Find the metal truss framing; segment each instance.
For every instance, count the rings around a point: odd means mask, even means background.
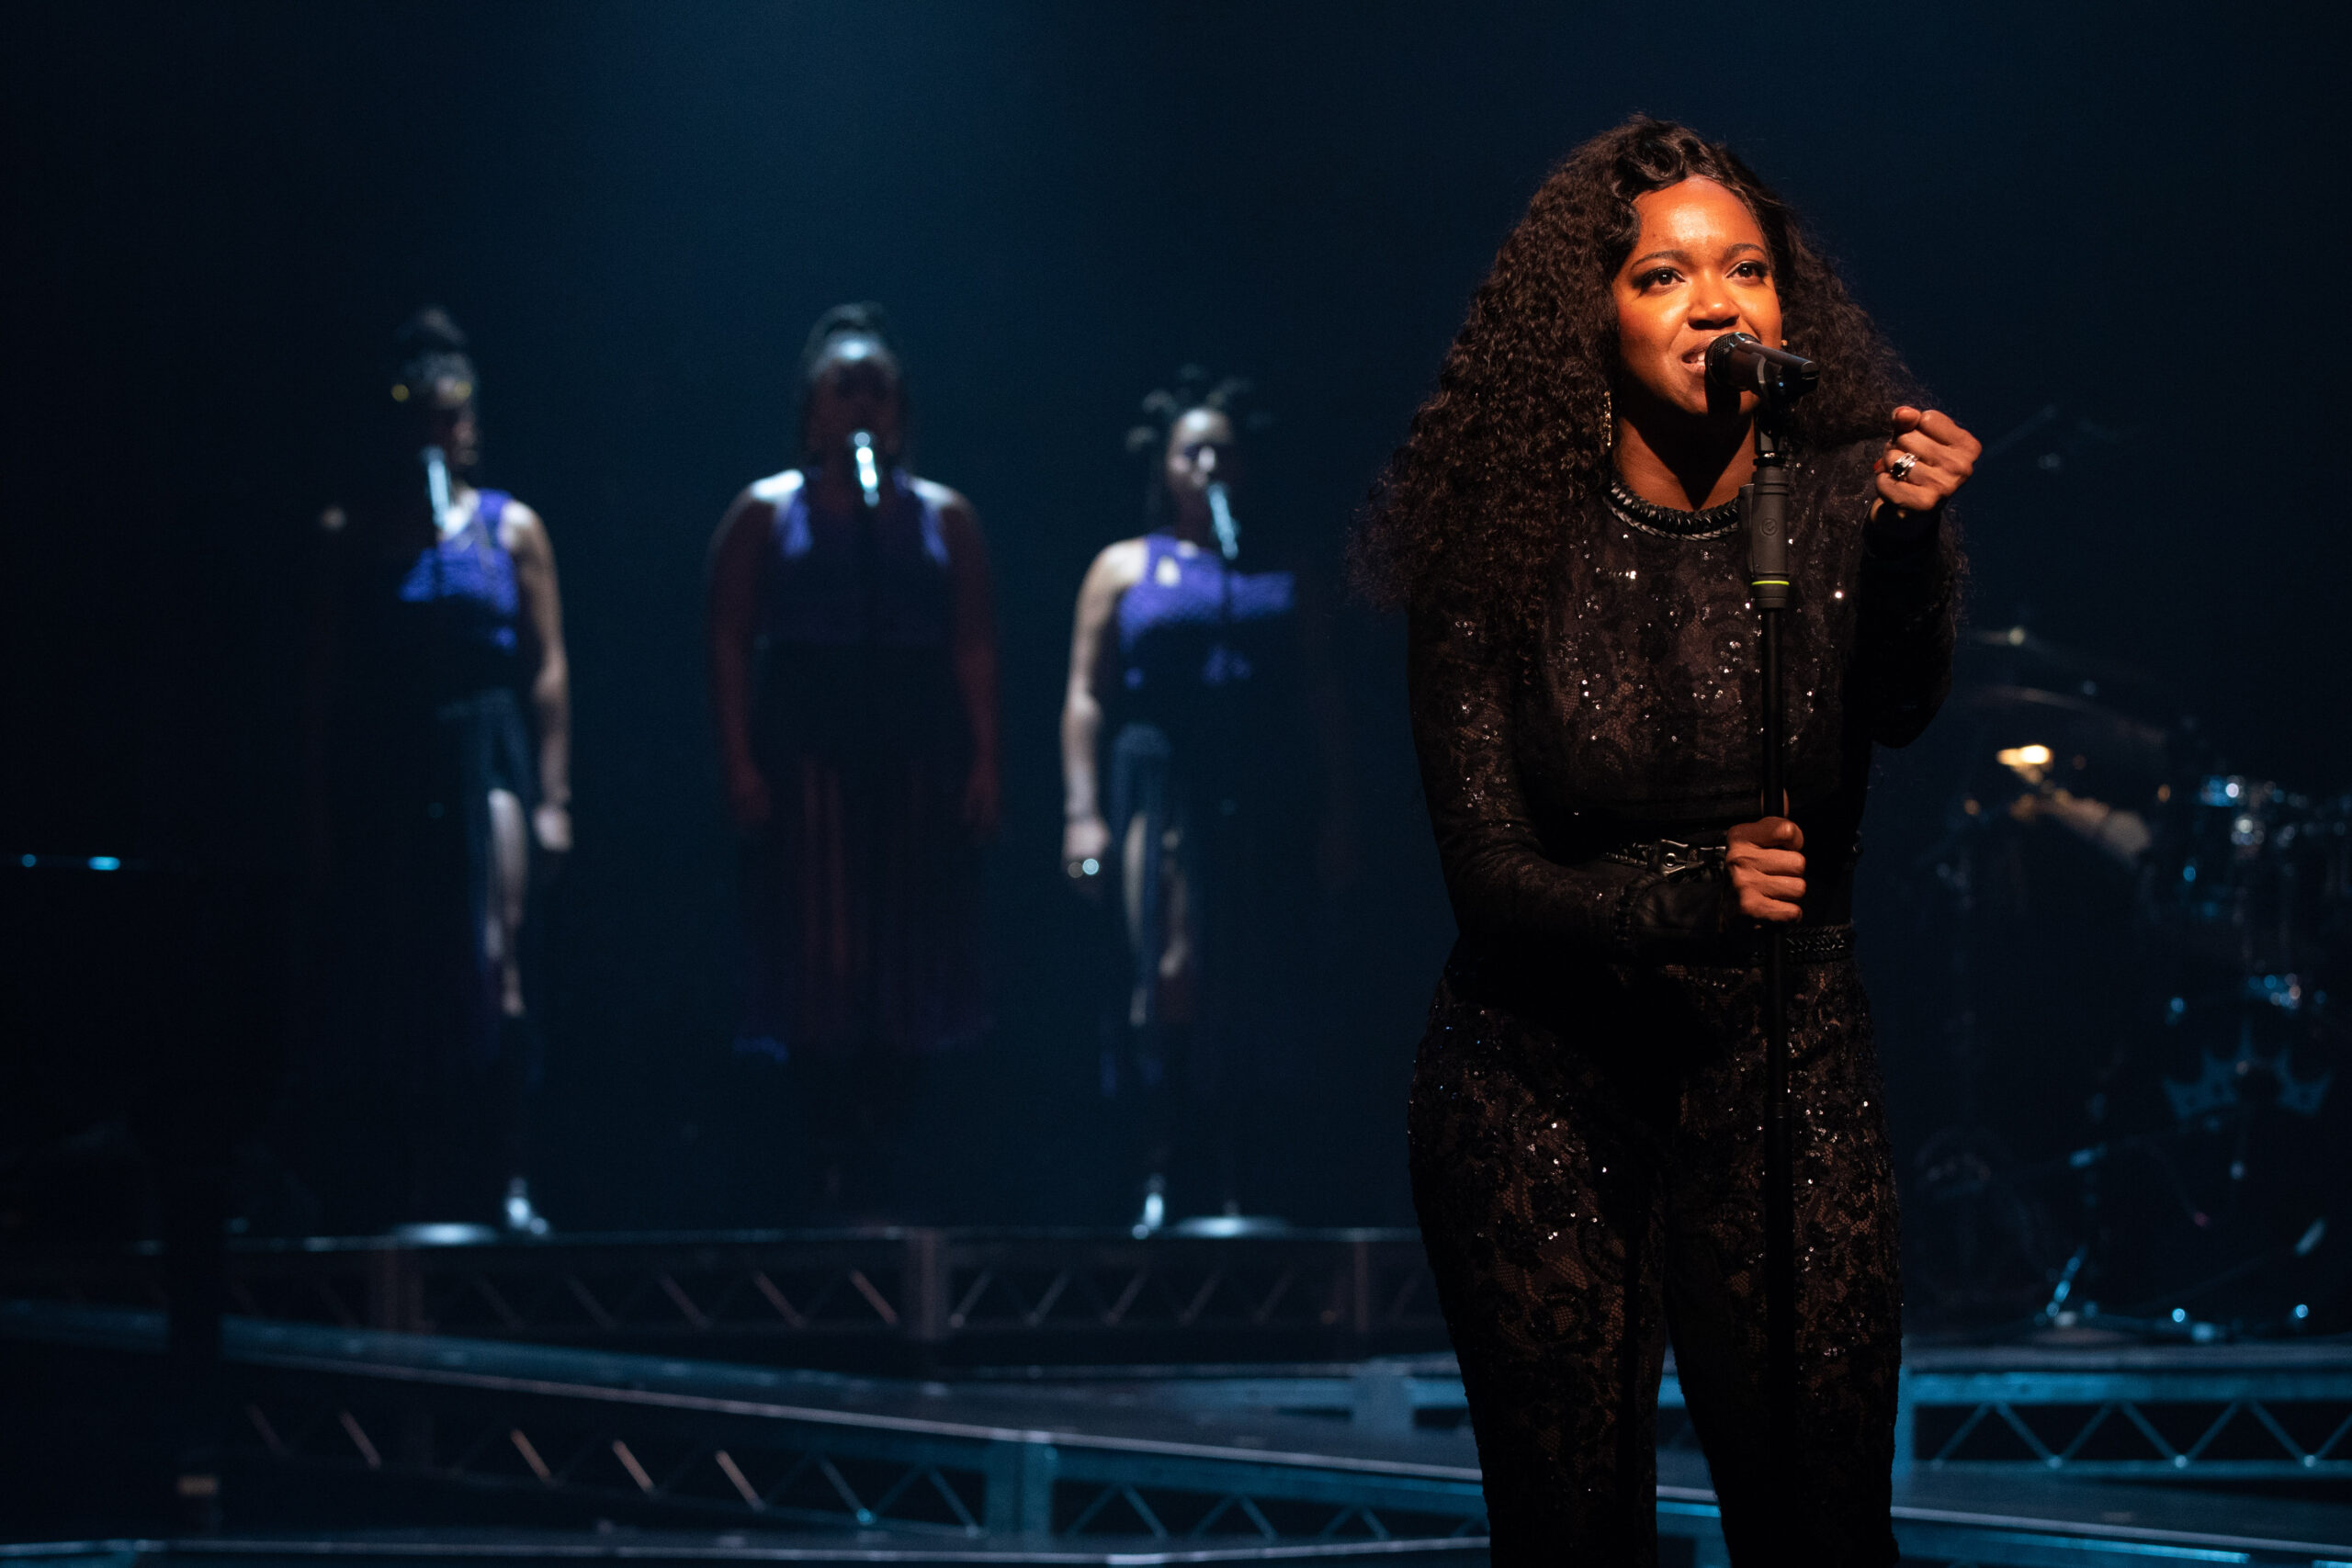
[[[879,1533],[902,1542],[1035,1543],[1058,1554],[1148,1543],[1172,1551],[1475,1547],[1485,1525],[1476,1458],[1464,1433],[1374,1434],[1350,1422],[1227,1416],[1122,1397],[1116,1387],[1027,1388],[871,1379],[627,1354],[235,1319],[229,1325],[226,1364],[213,1393],[222,1472],[252,1467],[350,1486],[393,1483],[390,1498],[432,1485],[518,1509],[650,1527]],[[2330,1568],[2352,1565],[2352,1524],[2337,1511],[2159,1489],[2087,1485],[2009,1472],[1898,1478],[1894,1524],[1907,1562],[1984,1568],[2233,1562]],[[0,1339],[40,1354],[78,1402],[112,1395],[150,1410],[164,1325],[153,1313],[18,1303],[0,1305]],[[1698,1568],[1726,1563],[1716,1506],[1696,1457],[1661,1454],[1657,1524]],[[1435,1368],[1405,1366],[1371,1375],[1405,1386]]]
[[[2352,1479],[2352,1346],[2312,1343],[2081,1352],[2028,1347],[1913,1352],[1905,1367],[1898,1427],[1898,1469],[1925,1474],[2036,1472],[2099,1480],[2301,1483]],[[1371,1360],[1351,1368],[1158,1380],[1149,1396],[1172,1409],[1265,1411],[1347,1418],[1363,1430],[1451,1429],[1467,1416],[1462,1385],[1446,1357]],[[1697,1451],[1671,1361],[1658,1396],[1660,1453]]]
[[[1461,1538],[1483,1532],[1475,1479],[1408,1477],[1200,1455],[1121,1451],[1031,1434],[812,1425],[781,1410],[680,1411],[662,1404],[566,1401],[503,1391],[322,1389],[313,1381],[256,1380],[244,1388],[231,1447],[286,1465],[379,1472],[469,1488],[571,1498],[608,1514],[672,1523],[688,1520],[973,1536],[1012,1531],[1074,1538],[1282,1541]]]
[[[1916,1356],[1906,1372],[1901,1449],[1908,1462],[1924,1472],[2029,1468],[2086,1478],[2185,1481],[2339,1481],[2352,1477],[2352,1346],[2316,1342],[2084,1352],[2036,1349],[1950,1351]]]
[[[1227,1238],[910,1228],[872,1231],[564,1238],[525,1245],[414,1247],[378,1238],[247,1243],[232,1248],[232,1308],[257,1317],[329,1325],[712,1354],[978,1359],[999,1358],[1096,1360],[1276,1356],[1348,1359],[1380,1350],[1442,1348],[1445,1335],[1418,1235],[1408,1230],[1349,1230]],[[106,1305],[161,1306],[158,1261],[149,1255],[0,1262],[0,1290],[10,1295]]]
[[[373,1239],[243,1244],[232,1253],[232,1307],[257,1317],[332,1326],[888,1371],[1030,1363],[1346,1361],[1351,1376],[1185,1378],[1154,1395],[1163,1403],[1348,1416],[1364,1431],[1454,1427],[1464,1416],[1459,1381],[1443,1359],[1377,1360],[1383,1351],[1442,1349],[1443,1328],[1416,1233],[1366,1229],[1227,1238],[914,1228],[861,1232],[588,1237],[524,1245],[422,1247]],[[1898,1463],[1926,1472],[2028,1470],[2102,1479],[2302,1482],[2352,1479],[2352,1345],[2315,1342],[2086,1350],[2024,1347],[1912,1351],[1905,1370]],[[83,1304],[160,1306],[160,1259],[127,1253],[103,1258],[0,1259],[0,1294]],[[1690,1445],[1671,1375],[1661,1395],[1661,1448]]]
[[[574,1501],[603,1516],[650,1523],[718,1522],[970,1537],[997,1534],[1206,1542],[1462,1540],[1483,1534],[1484,1506],[1476,1464],[1272,1448],[1170,1438],[1164,1416],[1106,1432],[1079,1426],[1076,1409],[1036,1398],[951,1396],[942,1385],[886,1382],[545,1348],[234,1320],[230,1334],[223,1461],[445,1484],[476,1493]],[[95,1349],[133,1350],[161,1342],[161,1325],[151,1313],[18,1307],[5,1328]]]

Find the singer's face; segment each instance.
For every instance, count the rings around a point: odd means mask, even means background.
[[[885,456],[899,451],[902,407],[899,370],[893,355],[872,339],[850,337],[840,341],[815,368],[810,384],[808,407],[808,434],[815,450],[827,453],[845,446],[855,431],[867,431]]]
[[[473,468],[479,461],[479,424],[470,386],[453,378],[443,378],[424,398],[413,400],[411,406],[416,410],[416,445],[440,446],[449,467],[461,474]]]
[[[1165,477],[1170,493],[1182,508],[1204,503],[1207,488],[1212,481],[1223,479],[1229,487],[1233,480],[1234,431],[1228,415],[1215,410],[1196,408],[1182,414],[1171,428],[1165,454]]]
[[[1182,514],[1204,513],[1209,503],[1209,485],[1216,479],[1232,485],[1232,422],[1215,409],[1191,409],[1168,430],[1167,475],[1170,494]]]
[[[1673,409],[1702,416],[1709,412],[1704,358],[1707,346],[1725,333],[1744,331],[1770,345],[1781,343],[1781,308],[1764,233],[1745,204],[1728,189],[1710,180],[1694,178],[1634,198],[1641,233],[1611,288],[1618,312],[1622,386],[1634,397],[1644,393]],[[1756,399],[1745,394],[1743,411],[1752,411]]]

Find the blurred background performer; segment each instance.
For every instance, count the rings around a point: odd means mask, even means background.
[[[571,851],[568,676],[553,549],[540,517],[512,495],[472,484],[480,452],[477,375],[463,334],[443,310],[424,309],[402,326],[373,467],[348,504],[327,509],[311,685],[314,864],[331,913],[325,1048],[308,1078],[320,1098],[303,1100],[321,1150],[309,1164],[332,1226],[369,1229],[396,1222],[498,1222],[527,1235],[545,1231],[524,1180],[524,1106],[539,1067],[521,942],[535,861],[543,874]]]
[[[1372,584],[1410,609],[1410,702],[1428,806],[1460,931],[1421,1045],[1408,1117],[1416,1203],[1469,1393],[1498,1562],[1655,1561],[1654,1403],[1668,1334],[1736,1563],[1894,1564],[1890,1483],[1900,1329],[1894,1196],[1873,1046],[1848,926],[1854,846],[1873,744],[1904,745],[1926,727],[1949,685],[1958,555],[1940,509],[1971,471],[1978,444],[1944,414],[1920,412],[1898,362],[1783,206],[1731,152],[1678,127],[1640,118],[1579,147],[1548,180],[1507,241],[1379,492],[1358,552]],[[1751,395],[1736,407],[1704,383],[1706,345],[1736,330],[1818,360],[1821,386],[1792,419],[1789,817],[1758,814],[1757,616],[1748,604],[1737,489],[1752,471]],[[1788,921],[1798,1211],[1798,1413],[1785,1513],[1776,1508],[1763,1401],[1760,921]],[[1774,1540],[1781,1518],[1811,1539]]]
[[[820,1201],[829,1209],[869,1207],[884,1198],[876,1142],[925,1057],[978,1041],[987,1020],[978,943],[980,850],[1000,815],[996,652],[987,559],[978,518],[963,495],[906,470],[908,406],[901,354],[879,306],[837,306],[815,323],[803,350],[799,464],[751,484],[728,510],[713,545],[709,630],[713,695],[729,808],[744,842],[742,907],[748,983],[737,1053],[790,1064],[817,1147]],[[857,435],[867,436],[876,489],[870,504],[857,458]]]
[[[1212,385],[1204,371],[1187,367],[1174,389],[1152,392],[1128,446],[1148,457],[1144,535],[1108,545],[1091,563],[1079,592],[1060,738],[1065,793],[1064,873],[1084,895],[1115,886],[1126,957],[1104,1023],[1102,1092],[1137,1100],[1144,1192],[1136,1228],[1156,1230],[1168,1216],[1171,1161],[1182,1161],[1192,1205],[1238,1214],[1250,1148],[1247,1119],[1283,1065],[1268,1057],[1300,1050],[1295,1008],[1306,965],[1318,839],[1314,829],[1317,774],[1332,775],[1322,803],[1327,826],[1338,819],[1338,717],[1316,616],[1301,615],[1302,578],[1284,569],[1269,531],[1254,525],[1238,463],[1239,379]]]

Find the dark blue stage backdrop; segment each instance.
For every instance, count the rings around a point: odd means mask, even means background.
[[[716,790],[699,645],[705,547],[732,492],[788,461],[795,352],[817,311],[846,298],[885,300],[909,339],[921,468],[973,496],[993,539],[1002,630],[1010,812],[989,871],[1001,1027],[929,1108],[939,1219],[1094,1223],[1125,1210],[1094,1133],[1093,1043],[1057,858],[1056,719],[1074,586],[1093,550],[1136,525],[1137,485],[1119,445],[1137,397],[1188,358],[1255,374],[1277,419],[1259,458],[1261,506],[1334,574],[1349,519],[1430,378],[1494,248],[1556,156],[1633,109],[1682,118],[1731,141],[1804,209],[1939,400],[1990,442],[2052,406],[2056,417],[1991,461],[1969,501],[1974,614],[2153,670],[2245,769],[2312,786],[2352,785],[2352,668],[2338,655],[2352,544],[2340,514],[2344,274],[2339,51],[2266,7],[2019,5],[1932,6],[285,4],[31,6],[5,25],[6,197],[0,824],[4,846],[201,855],[279,873],[293,860],[293,699],[301,539],[352,464],[353,429],[381,391],[390,330],[419,302],[445,302],[473,336],[484,380],[488,476],[544,513],[560,552],[574,667],[579,855],[549,905],[546,1206],[572,1228],[756,1223],[773,1214],[789,1111],[746,1098],[729,1057],[731,863]],[[1273,1208],[1311,1222],[1406,1220],[1401,1097],[1422,1006],[1452,931],[1410,774],[1396,625],[1352,611],[1343,664],[1362,790],[1360,880],[1307,946],[1321,1009],[1283,1087]],[[1933,1116],[1903,1089],[1937,1010],[1894,917],[1868,937],[1905,1135]],[[1900,915],[1902,855],[1868,862],[1872,910]]]

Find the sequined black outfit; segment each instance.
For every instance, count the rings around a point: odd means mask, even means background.
[[[1791,557],[1799,597],[1787,617],[1790,791],[1808,861],[1806,910],[1790,987],[1798,1206],[1800,1424],[1792,1470],[1810,1543],[1771,1542],[1762,1410],[1762,979],[1720,863],[1724,829],[1758,816],[1758,682],[1741,535],[1724,519],[1594,499],[1566,525],[1577,530],[1550,624],[1531,637],[1502,637],[1461,599],[1416,615],[1409,657],[1412,714],[1430,812],[1461,934],[1434,1000],[1411,1092],[1410,1134],[1416,1205],[1463,1370],[1486,1479],[1496,1562],[1654,1563],[1655,1397],[1669,1333],[1690,1414],[1708,1454],[1736,1562],[1890,1564],[1897,1556],[1887,1517],[1900,1331],[1895,1202],[1868,1015],[1847,937],[1852,864],[1872,744],[1905,744],[1932,716],[1949,683],[1957,553],[1945,535],[1864,537],[1874,445],[1801,461],[1792,475]]]

